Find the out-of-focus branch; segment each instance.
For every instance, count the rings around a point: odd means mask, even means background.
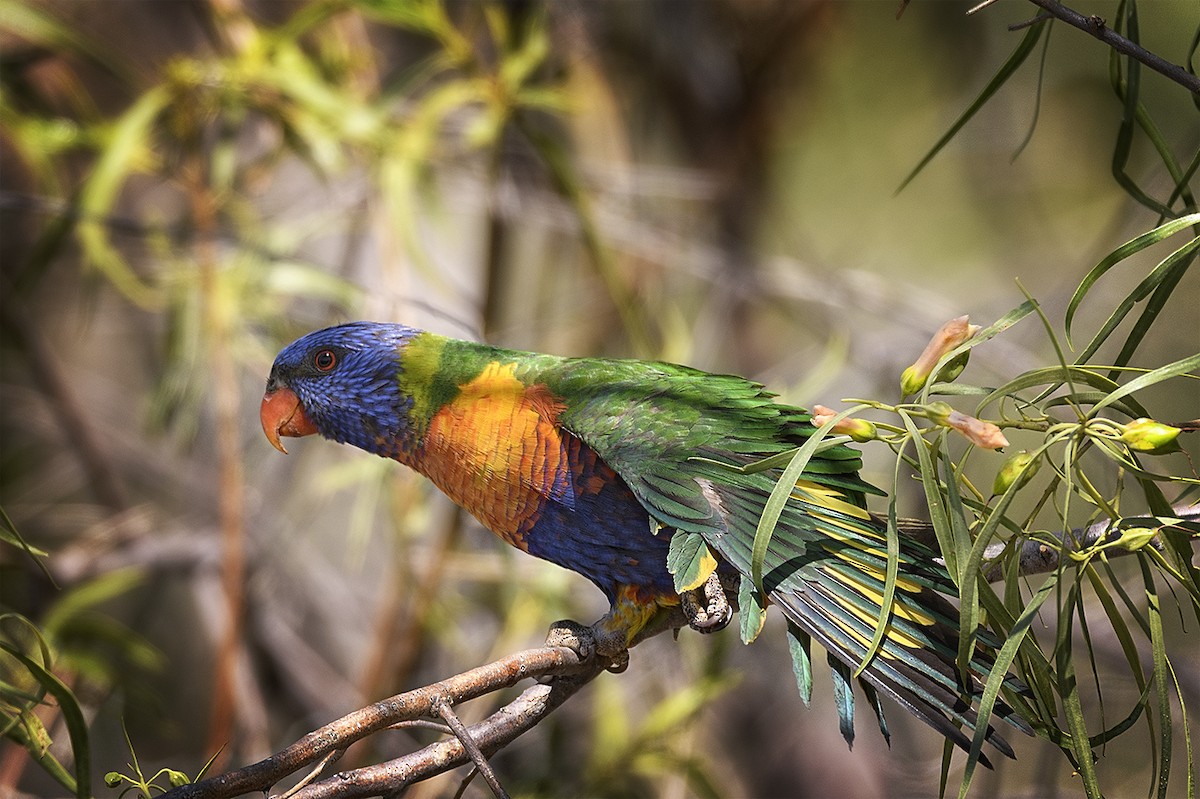
[[[7,279],[0,278],[0,328],[15,344],[26,360],[32,377],[39,390],[47,397],[67,443],[78,456],[95,498],[113,512],[121,512],[129,507],[128,498],[117,474],[108,458],[90,414],[77,397],[66,374],[52,349],[17,299]]]
[[[1065,6],[1058,0],[1029,0],[1034,4],[1044,9],[1045,13],[1093,36],[1116,51],[1131,57],[1148,67],[1196,94],[1200,94],[1200,79],[1182,66],[1174,64],[1155,54],[1146,50],[1136,43],[1123,36],[1108,26],[1106,20],[1096,15],[1085,15]]]
[[[443,717],[439,709],[508,688],[525,679],[543,679],[483,721],[465,728],[470,741],[484,754],[494,753],[534,726],[609,666],[602,658],[583,662],[574,651],[560,647],[544,647],[516,653],[422,688],[400,694],[355,711],[308,734],[273,756],[240,769],[171,790],[162,799],[224,799],[248,793],[266,792],[279,781],[342,750],[353,743],[402,722]],[[391,794],[420,781],[470,762],[472,758],[459,737],[451,737],[391,761],[313,779],[288,795],[293,799],[341,798]]]
[[[1054,534],[1060,543],[1056,546],[1039,539],[1028,539],[1021,543],[1019,556],[1019,574],[1024,575],[1047,573],[1058,568],[1063,557],[1118,540],[1122,534],[1122,529],[1105,520],[1088,526]],[[897,523],[903,536],[922,542],[936,551],[937,542],[933,527],[929,522],[917,519],[902,519]],[[985,548],[984,559],[990,562],[984,573],[987,580],[994,582],[1004,578],[1003,562],[999,560],[1007,544],[998,541]],[[1200,505],[1173,508],[1177,518],[1186,522],[1200,522]],[[1137,549],[1113,547],[1105,550],[1109,558],[1131,554]],[[1161,546],[1156,535],[1146,546]],[[939,557],[936,561],[944,566],[944,560]]]

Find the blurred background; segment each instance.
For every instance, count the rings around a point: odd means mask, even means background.
[[[897,379],[942,321],[964,313],[985,326],[1033,294],[1056,326],[1082,276],[1106,254],[1160,220],[1112,177],[1122,107],[1109,84],[1109,50],[1077,30],[1056,25],[1014,76],[908,185],[898,188],[1011,55],[1036,7],[1003,1],[968,17],[969,3],[813,0],[589,3],[494,2],[5,2],[0,3],[0,295],[0,504],[28,543],[48,552],[46,575],[15,547],[0,548],[0,604],[35,621],[58,652],[58,674],[78,695],[91,730],[93,771],[128,770],[127,735],[147,776],[165,764],[193,775],[221,747],[221,769],[258,760],[316,726],[369,702],[539,643],[555,618],[597,619],[606,603],[585,580],[507,548],[400,465],[310,438],[280,456],[262,437],[256,409],[274,353],[304,331],[351,319],[394,320],[464,338],[553,353],[661,358],[764,381],[791,403],[839,406],[844,397],[897,398]],[[662,636],[636,648],[626,674],[605,675],[493,761],[508,790],[522,796],[929,796],[938,790],[941,738],[891,706],[892,748],[863,720],[853,752],[840,738],[826,675],[818,668],[813,708],[798,699],[778,618],[751,648],[735,634]],[[1018,759],[976,779],[977,796],[1076,795],[1071,769],[1057,748],[1013,733]],[[1132,363],[1152,368],[1200,350],[1200,282],[1186,273]],[[1140,90],[1161,142],[1187,166],[1200,147],[1200,116],[1184,89],[1147,72]],[[971,382],[992,385],[1056,357],[1033,317],[973,353]],[[1141,9],[1142,45],[1183,64],[1200,20],[1195,0],[1160,0]],[[1076,319],[1085,339],[1169,249],[1159,247],[1105,277]],[[1103,752],[1098,768],[1114,796],[1143,791],[1150,781],[1145,736]],[[1129,181],[1164,201],[1175,186],[1151,143],[1140,137],[1122,162]],[[0,743],[0,784],[34,795],[64,795],[15,745]],[[1162,420],[1197,417],[1195,391],[1163,390],[1144,399]],[[397,731],[349,754],[341,767],[410,750],[422,733]],[[1125,660],[1115,635],[1095,639],[1097,670]],[[1181,692],[1200,703],[1195,659],[1176,659]],[[868,479],[890,485],[889,453],[866,450]],[[461,773],[414,787],[408,796],[453,795]],[[1118,4],[1098,1],[1082,11],[1113,17]],[[917,484],[901,512],[922,515]],[[1178,637],[1183,615],[1167,612],[1164,621]],[[1111,716],[1129,712],[1116,687]],[[62,719],[45,718],[61,748]],[[490,708],[464,707],[468,723]]]

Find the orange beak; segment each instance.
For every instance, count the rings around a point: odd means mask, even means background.
[[[288,453],[280,440],[280,436],[299,437],[313,434],[318,431],[306,414],[296,394],[290,388],[280,388],[264,395],[260,409],[260,418],[265,435],[271,444],[282,453]]]

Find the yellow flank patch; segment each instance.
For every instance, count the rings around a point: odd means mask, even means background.
[[[434,414],[425,435],[419,464],[422,471],[451,498],[511,544],[521,547],[526,533],[536,521],[544,498],[571,492],[571,475],[562,433],[556,422],[563,406],[542,386],[526,386],[516,376],[516,364],[489,363],[477,377],[460,387],[458,395]]]
[[[846,500],[843,494],[835,489],[807,480],[801,480],[796,483],[797,492],[793,493],[793,497],[852,517],[864,520],[870,519],[870,513],[863,508]],[[869,535],[866,531],[859,531]]]
[[[904,633],[897,630],[890,621],[887,626],[886,635],[888,639],[911,649],[920,649],[922,645],[919,641]],[[839,601],[840,605],[849,612],[871,627],[873,631],[879,622],[878,618],[857,606]]]
[[[697,577],[687,584],[682,586],[681,590],[686,591],[690,591],[698,588],[705,583],[717,567],[717,561],[709,548],[705,545],[702,555]]]
[[[824,565],[823,570],[842,583],[848,584],[870,601],[881,606],[883,602],[883,593],[852,575]],[[900,594],[894,594],[893,611],[895,615],[925,626],[936,624],[934,618],[922,611],[904,604]],[[919,592],[919,586],[914,587],[910,582],[907,586],[902,585],[903,578],[897,576],[897,589],[915,593]],[[885,575],[879,574],[879,580],[884,580]]]
[[[865,649],[870,647],[871,643],[871,638],[865,636],[850,624],[840,619],[835,618],[831,620],[842,630],[848,635],[862,645]],[[894,660],[896,656],[885,648],[880,647],[878,655],[885,658]]]
[[[674,596],[665,597],[654,594],[639,586],[621,585],[616,593],[610,610],[597,624],[602,637],[606,635],[623,635],[626,646],[647,625],[661,606],[677,604],[678,598]]]
[[[843,583],[850,584],[853,589],[878,605],[883,604],[883,592],[859,578],[828,566],[821,566],[828,574]],[[917,623],[927,625],[934,624],[934,617],[912,607],[904,618]],[[896,575],[896,590],[907,591],[911,594],[919,594],[921,586],[900,575]],[[868,573],[882,583],[887,580],[887,573],[855,560],[850,560],[858,570]],[[896,605],[896,613],[900,612],[899,601]]]
[[[862,541],[854,537],[847,536],[837,533],[832,530],[823,527],[819,530],[825,535],[838,541],[849,544],[855,549],[862,552],[873,555],[882,559],[886,560],[888,556],[886,551],[878,548],[865,545]],[[839,554],[836,551],[832,554]]]

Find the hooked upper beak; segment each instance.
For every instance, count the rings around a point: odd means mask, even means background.
[[[264,433],[269,442],[282,453],[288,453],[280,440],[281,436],[299,437],[313,434],[318,431],[306,414],[296,394],[290,388],[282,387],[265,393],[260,408],[260,417]]]

